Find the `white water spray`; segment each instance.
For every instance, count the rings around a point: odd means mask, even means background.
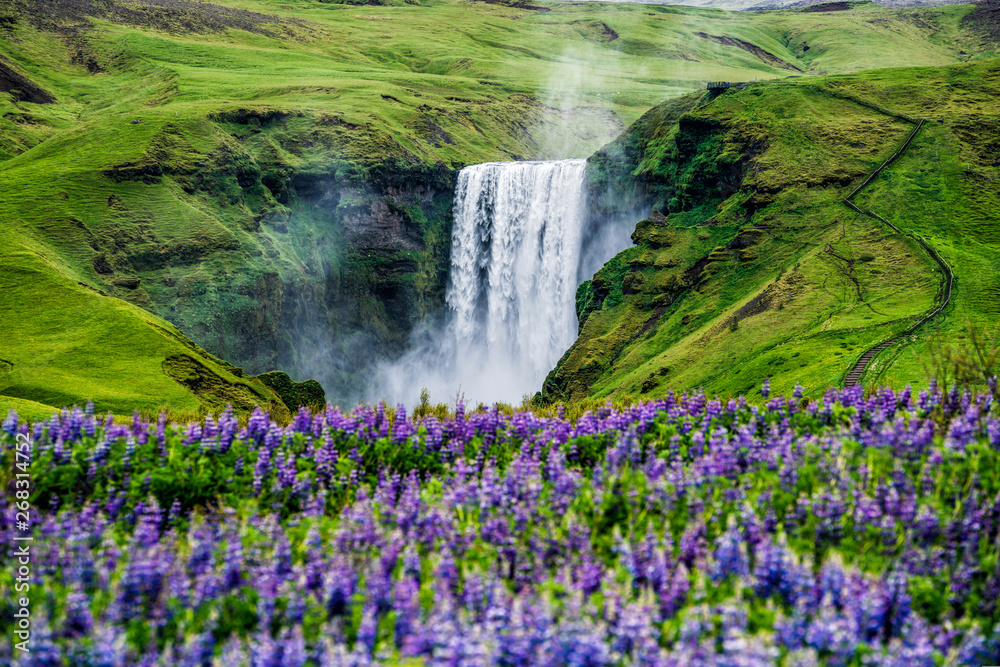
[[[447,401],[461,393],[469,403],[519,402],[524,394],[539,390],[545,377],[577,336],[575,300],[585,217],[585,159],[559,161],[492,163],[469,166],[460,172],[456,190],[450,276],[446,296],[448,317],[443,331],[422,331],[424,340],[399,361],[378,371],[373,388],[377,397],[412,404],[423,386],[428,388],[434,401]]]

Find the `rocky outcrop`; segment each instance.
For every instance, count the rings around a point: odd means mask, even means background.
[[[581,284],[577,292],[577,312],[581,334],[546,379],[538,399],[545,403],[576,400],[586,398],[600,379],[614,373],[615,363],[626,349],[654,330],[669,307],[689,289],[696,288],[702,278],[703,271],[711,260],[707,257],[697,258],[699,241],[693,234],[670,228],[660,212],[655,210],[650,217],[639,222],[632,236],[635,246],[614,257],[589,280]]]
[[[277,394],[288,409],[292,413],[303,407],[315,411],[322,409],[326,403],[325,393],[320,384],[315,380],[309,380],[302,382],[295,382],[285,373],[281,371],[272,371],[257,376],[258,379]]]
[[[51,219],[45,227],[87,256],[88,286],[139,306],[170,321],[205,350],[256,375],[278,370],[289,374],[288,382],[313,378],[323,386],[307,400],[316,403],[324,388],[326,398],[343,404],[354,403],[364,390],[371,364],[403,352],[415,322],[443,306],[450,248],[451,208],[456,170],[411,159],[388,159],[367,163],[339,159],[340,148],[323,137],[329,119],[270,109],[237,109],[214,113],[205,118],[162,121],[141,154],[100,171],[111,184],[128,184],[127,193],[112,187],[99,197],[100,210],[85,223],[77,218]],[[168,364],[176,376],[204,388],[220,384],[179,359]],[[233,395],[234,407],[254,399]]]
[[[238,413],[248,414],[255,406],[263,406],[278,420],[288,420],[290,408],[282,395],[283,405],[274,400],[274,394],[266,390],[271,386],[263,381],[259,384],[251,381],[238,381],[243,373],[238,369],[232,369],[224,366],[218,369],[211,368],[204,360],[188,354],[177,354],[166,358],[162,364],[163,372],[197,396],[205,410],[215,412],[230,406]]]

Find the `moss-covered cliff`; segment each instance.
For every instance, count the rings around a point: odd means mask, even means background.
[[[653,110],[589,161],[591,196],[599,219],[646,201],[652,213],[636,227],[633,247],[617,255],[578,290],[579,338],[544,382],[545,401],[661,393],[669,388],[701,387],[727,396],[751,391],[767,377],[782,392],[798,383],[814,394],[840,381],[863,350],[906,329],[936,304],[942,282],[938,266],[915,241],[845,206],[840,199],[899,147],[914,125],[891,112],[932,119],[900,158],[883,171],[858,198],[905,230],[913,230],[927,238],[954,269],[960,289],[934,327],[947,340],[960,341],[969,322],[989,325],[1000,318],[1000,301],[988,301],[1000,288],[1000,276],[987,260],[1000,250],[1000,236],[990,224],[1000,213],[996,150],[990,134],[973,131],[998,120],[991,100],[1000,90],[1000,61],[960,67],[872,72],[859,76],[763,83],[671,101]],[[925,384],[932,343],[928,326],[885,353],[869,373],[869,381]]]

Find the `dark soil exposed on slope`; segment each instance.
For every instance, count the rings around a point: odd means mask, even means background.
[[[274,29],[278,24],[291,22],[277,16],[202,2],[187,0],[12,0],[5,13],[7,21],[24,21],[42,29],[75,32],[89,27],[88,18],[97,18],[121,24],[151,28],[168,32],[216,32],[228,29],[234,29],[274,36]]]
[[[786,69],[798,71],[802,71],[800,68],[778,57],[766,50],[751,43],[733,37],[710,35],[703,32],[696,32],[695,35],[701,38],[710,40],[726,46],[734,46],[750,53],[766,64]]]
[[[847,11],[851,9],[852,5],[848,2],[831,2],[812,5],[800,10],[803,12],[822,12]]]
[[[32,82],[27,78],[12,69],[0,59],[0,92],[11,92],[17,101],[44,104],[55,102],[55,98],[49,93]]]
[[[980,32],[992,40],[1000,42],[1000,0],[984,0],[976,4],[977,8],[963,18],[963,23]]]

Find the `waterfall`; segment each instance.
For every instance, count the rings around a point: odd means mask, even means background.
[[[553,162],[490,163],[468,167],[460,173],[456,196],[450,281],[446,299],[453,316],[452,329],[458,354],[477,360],[475,373],[495,377],[510,376],[511,390],[520,394],[539,389],[545,376],[576,337],[575,295],[584,215],[584,159]]]
[[[545,377],[577,336],[575,301],[585,216],[585,159],[555,161],[491,163],[468,166],[460,172],[455,196],[450,275],[446,293],[448,312],[443,330],[423,332],[424,341],[398,362],[377,372],[375,386],[381,397],[413,404],[422,386],[429,388],[433,401],[448,401],[461,392],[469,403],[520,402],[523,395],[539,390]]]

